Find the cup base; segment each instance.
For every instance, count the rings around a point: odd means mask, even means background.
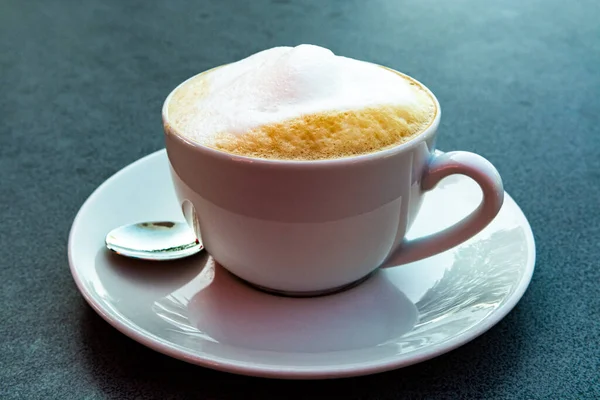
[[[268,294],[274,295],[282,297],[303,298],[320,297],[339,293],[355,287],[369,279],[373,275],[375,271],[374,271],[353,282],[336,287],[327,289],[312,291],[288,291],[269,288],[253,283],[236,276],[240,280],[251,287]]]

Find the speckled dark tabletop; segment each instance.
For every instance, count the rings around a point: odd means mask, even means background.
[[[289,0],[223,1],[1,1],[0,6],[0,221],[1,262],[0,267],[0,399],[259,398],[318,398],[331,389],[340,398],[385,399],[416,398],[503,398],[600,399],[600,246],[600,23],[600,3],[594,0],[567,3],[555,0],[509,1],[293,1]],[[435,91],[444,109],[439,148],[476,151],[491,160],[502,173],[507,191],[516,199],[530,220],[537,241],[538,257],[532,284],[519,304],[503,321],[478,339],[441,357],[408,368],[367,377],[317,382],[287,382],[237,376],[200,368],[153,352],[117,332],[92,311],[77,291],[67,265],[67,236],[74,216],[85,199],[103,181],[124,166],[164,145],[159,110],[166,95],[177,83],[198,72],[273,46],[311,43],[329,47],[337,53],[383,64],[413,75]]]

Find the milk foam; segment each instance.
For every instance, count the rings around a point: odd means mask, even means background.
[[[168,119],[180,134],[196,142],[230,152],[258,157],[302,159],[327,158],[368,152],[395,143],[398,138],[391,137],[381,140],[379,130],[390,130],[390,135],[405,136],[420,130],[431,121],[435,108],[432,99],[415,83],[379,66],[354,59],[334,55],[329,49],[311,45],[302,45],[295,47],[277,47],[262,51],[242,60],[194,77],[179,88],[173,95],[168,108]]]

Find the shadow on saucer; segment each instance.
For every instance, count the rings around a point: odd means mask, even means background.
[[[203,269],[209,256],[204,252],[184,259],[168,261],[147,261],[120,256],[102,247],[97,254],[95,261],[96,265],[96,272],[107,296],[116,301],[125,296],[139,298],[139,302],[151,303],[153,300],[157,300],[171,293],[184,286],[195,278]]]
[[[376,346],[410,331],[417,321],[417,309],[404,294],[381,273],[376,273],[362,284],[340,293],[314,298],[298,298],[282,297],[261,292],[241,281],[216,263],[213,281],[191,299],[188,308],[190,322],[196,328],[222,344],[248,349],[294,353],[310,353],[340,351]]]

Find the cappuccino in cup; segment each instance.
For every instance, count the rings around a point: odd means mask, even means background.
[[[174,91],[168,107],[169,128],[188,139],[205,146],[228,153],[255,158],[287,160],[315,160],[340,158],[376,152],[408,141],[426,129],[434,120],[436,108],[433,98],[414,80],[389,69],[370,63],[335,55],[330,50],[311,45],[302,45],[295,47],[278,47],[263,51],[237,62],[202,73],[188,80]]]
[[[216,262],[238,277],[255,286],[273,293],[297,296],[310,296],[334,293],[360,283],[377,269],[398,266],[443,252],[467,240],[487,226],[501,209],[504,192],[499,174],[489,161],[476,154],[460,151],[441,153],[434,151],[441,114],[439,103],[426,87],[412,78],[383,66],[339,56],[322,47],[302,45],[268,49],[236,62],[198,74],[176,87],[166,99],[162,111],[166,146],[172,180],[184,217]],[[418,213],[425,193],[451,174],[463,174],[473,179],[482,189],[482,202],[472,213],[445,230],[410,240],[405,236]]]

